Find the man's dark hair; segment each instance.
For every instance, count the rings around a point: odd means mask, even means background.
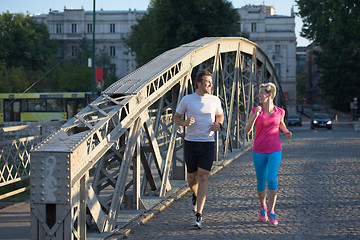
[[[211,73],[208,71],[204,69],[200,70],[199,70],[196,76],[195,83],[195,89],[197,89],[197,83],[201,83],[204,78],[204,77],[208,76],[213,77],[212,73]]]

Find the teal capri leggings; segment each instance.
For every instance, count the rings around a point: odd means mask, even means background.
[[[268,153],[261,153],[253,152],[253,161],[255,169],[257,180],[257,190],[260,191],[265,191],[266,189],[266,182],[268,185],[268,189],[271,190],[277,190],[277,174],[280,164],[282,155],[282,151],[276,151],[278,152]]]

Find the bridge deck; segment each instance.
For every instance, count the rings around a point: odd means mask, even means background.
[[[3,240],[18,239],[16,240],[25,239],[30,239],[30,202],[24,202],[8,206],[0,210],[0,230],[1,234],[0,239]],[[151,198],[143,198],[144,203],[147,207],[152,208],[159,204],[163,200],[168,198],[175,194],[176,192],[187,191],[187,182],[184,180],[171,180],[172,191],[167,192],[166,197],[161,198],[157,197]],[[143,214],[146,211],[142,210],[138,211],[134,210],[122,210],[120,215],[117,220],[117,229],[122,228],[136,218]],[[248,146],[242,150],[237,150],[229,154],[228,157],[216,162],[213,167],[212,172],[215,173],[221,169],[225,165],[226,165],[241,155],[248,150],[250,145],[246,145]],[[87,232],[87,239],[94,240],[102,239],[110,235],[110,232],[98,233],[96,226],[91,226]]]

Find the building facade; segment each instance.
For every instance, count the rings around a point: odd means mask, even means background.
[[[316,63],[316,56],[313,51],[321,51],[320,47],[314,43],[312,43],[306,47],[306,94],[307,104],[310,104],[327,105],[327,103],[326,98],[321,97],[322,95],[322,91],[320,87],[318,86],[320,79],[320,75],[317,64]]]
[[[135,58],[124,46],[123,36],[124,37],[131,33],[131,26],[137,23],[137,19],[142,17],[146,11],[129,10],[127,11],[109,11],[101,10],[95,12],[95,51],[97,55],[102,54],[109,56],[110,62],[109,66],[111,71],[119,78],[123,77],[137,68]],[[48,14],[41,14],[34,17],[39,21],[43,21],[48,27],[50,33],[50,37],[59,41],[59,57],[71,56],[75,57],[79,51],[81,40],[87,39],[92,47],[93,31],[93,11],[85,11],[85,9],[68,9],[65,7],[63,13],[56,10],[50,10]]]
[[[267,55],[272,62],[281,83],[282,89],[285,95],[287,102],[287,106],[289,113],[295,113],[296,109],[296,45],[295,22],[295,15],[292,8],[290,16],[276,15],[274,6],[262,5],[247,5],[237,10],[240,16],[240,27],[241,31],[244,35],[248,35],[250,40],[258,44],[260,47]]]
[[[257,43],[264,52],[268,55],[274,66],[281,82],[282,88],[286,96],[288,109],[290,111],[296,107],[296,46],[295,23],[295,16],[292,9],[290,16],[275,15],[275,7],[266,5],[247,5],[236,10],[240,16],[240,22],[241,32],[246,33],[251,41]],[[131,26],[137,23],[137,20],[144,15],[147,11],[138,11],[129,9],[128,11],[106,11],[104,10],[96,11],[95,37],[96,53],[104,52],[110,56],[111,68],[119,79],[137,68],[135,58],[124,46],[123,37],[127,36],[131,31]],[[48,14],[44,14],[36,16],[39,21],[43,21],[47,25],[52,38],[59,40],[60,46],[59,52],[61,57],[69,55],[76,56],[79,50],[80,41],[84,38],[92,41],[93,29],[93,12],[83,9],[68,9],[65,7],[63,13],[55,10],[50,10]]]

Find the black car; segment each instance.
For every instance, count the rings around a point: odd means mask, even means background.
[[[298,115],[289,115],[288,118],[288,125],[291,126],[302,126],[302,120],[300,116]]]
[[[329,130],[333,129],[332,128],[332,122],[329,115],[326,113],[314,113],[313,117],[311,121],[311,129],[318,128],[327,128]]]

